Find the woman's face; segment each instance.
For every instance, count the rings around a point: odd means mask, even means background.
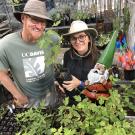
[[[85,32],[81,32],[79,33],[74,34],[70,37],[70,41],[72,45],[72,46],[78,53],[82,55],[86,53],[88,50],[88,45],[90,41],[89,37],[88,36]]]

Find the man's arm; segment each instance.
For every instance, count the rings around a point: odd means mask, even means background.
[[[18,106],[22,106],[28,103],[28,99],[27,96],[24,95],[21,91],[22,90],[18,90],[13,81],[10,77],[9,74],[9,72],[5,70],[1,70],[3,71],[0,71],[0,81],[3,86],[12,94],[14,98],[16,103]]]

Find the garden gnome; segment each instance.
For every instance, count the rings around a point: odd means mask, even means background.
[[[96,64],[93,70],[92,68],[88,74],[88,86],[85,87],[87,88],[83,90],[82,93],[86,96],[91,99],[99,99],[97,98],[101,96],[108,97],[111,95],[108,92],[108,91],[112,86],[112,84],[110,80],[109,79],[109,74],[108,69],[111,67],[113,60],[115,49],[115,44],[118,33],[116,30],[113,34],[113,35],[109,43],[105,49],[102,53],[102,54]]]

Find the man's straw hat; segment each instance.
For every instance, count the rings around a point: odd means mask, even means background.
[[[46,7],[45,2],[38,0],[28,0],[24,8],[23,12],[18,11],[14,12],[14,15],[17,20],[21,22],[21,14],[25,14],[39,18],[48,21],[46,22],[51,22],[52,24],[52,20],[49,16],[47,12],[47,11]]]

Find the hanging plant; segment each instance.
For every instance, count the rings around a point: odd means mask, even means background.
[[[120,16],[119,18],[117,15],[113,21],[113,30],[117,30],[120,31],[121,27],[120,23],[121,24]]]
[[[128,7],[124,7],[123,10],[123,15],[124,13],[123,20],[123,30],[125,34],[128,30],[130,22],[130,17],[129,8]]]

